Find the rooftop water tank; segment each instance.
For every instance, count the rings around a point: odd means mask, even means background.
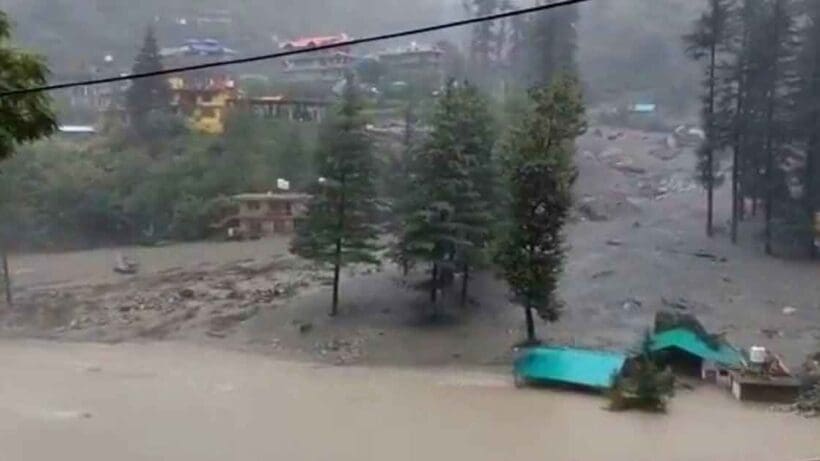
[[[765,347],[757,346],[752,346],[749,351],[750,361],[754,364],[762,364],[766,362],[767,352]]]

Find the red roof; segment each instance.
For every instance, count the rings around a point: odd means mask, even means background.
[[[331,36],[310,37],[306,37],[286,42],[280,45],[283,48],[308,48],[333,44],[349,40],[349,37],[345,33],[337,35]]]

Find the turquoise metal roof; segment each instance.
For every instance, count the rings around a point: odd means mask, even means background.
[[[698,335],[686,328],[677,328],[660,333],[653,336],[652,351],[659,351],[675,347],[706,360],[712,361],[727,366],[742,366],[743,358],[741,353],[727,344],[722,343],[718,349],[713,349],[701,339]]]
[[[650,113],[655,112],[656,108],[656,104],[635,104],[632,108],[633,112],[644,113]]]
[[[528,380],[554,382],[586,386],[596,388],[611,388],[613,375],[620,372],[626,360],[626,355],[603,351],[571,348],[553,347],[538,347],[526,350],[520,358],[515,361],[514,368],[516,375]]]

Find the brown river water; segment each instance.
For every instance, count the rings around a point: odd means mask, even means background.
[[[0,342],[0,444],[2,461],[76,460],[89,461],[171,460],[175,461],[238,460],[495,460],[520,459],[636,461],[674,460],[801,461],[820,456],[820,422],[734,402],[728,394],[708,388],[682,393],[673,401],[668,415],[617,414],[602,410],[606,400],[595,396],[540,389],[516,389],[505,374],[454,369],[412,370],[325,367],[312,364],[285,362],[263,356],[176,343],[107,345],[10,341]]]

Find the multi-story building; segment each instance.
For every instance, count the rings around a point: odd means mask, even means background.
[[[226,118],[231,101],[235,101],[240,95],[235,78],[226,69],[215,68],[172,75],[168,80],[172,96],[170,103],[176,111],[186,117],[191,128],[207,134],[220,134],[224,132]],[[218,41],[210,39],[203,40],[187,40],[182,47],[162,49],[164,64],[169,67],[186,66],[226,59],[236,54],[234,51],[221,45]]]
[[[314,52],[295,55],[284,60],[284,74],[292,80],[303,81],[336,81],[342,79],[358,59],[351,53],[350,47],[340,47],[327,50],[318,50]],[[340,43],[350,40],[346,34],[321,37],[308,37],[281,43],[279,48],[283,51],[306,50],[318,47]]]
[[[391,73],[398,74],[409,72],[436,73],[441,72],[443,57],[443,51],[433,46],[425,46],[412,42],[409,47],[398,49],[384,51],[378,54],[379,59]]]
[[[235,239],[252,239],[275,235],[292,233],[294,229],[294,219],[305,212],[310,196],[306,194],[286,192],[250,193],[237,195],[232,198],[234,208],[231,214],[213,227],[225,229],[228,237]]]

